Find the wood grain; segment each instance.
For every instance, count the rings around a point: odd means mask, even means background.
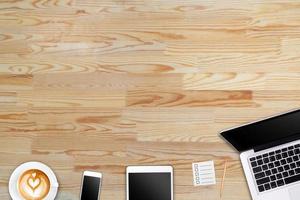
[[[237,153],[218,136],[221,130],[287,110],[300,107],[300,2],[295,0],[278,1],[268,0],[237,1],[233,0],[218,1],[210,0],[77,0],[0,0],[0,199],[10,199],[7,188],[9,176],[16,166],[27,161],[36,160],[48,164],[56,172],[60,185],[58,199],[68,200],[79,199],[79,195],[82,171],[87,170],[103,171],[104,178],[101,200],[125,199],[125,168],[129,165],[151,165],[172,164],[175,170],[175,200],[220,199],[220,189],[224,163],[228,162],[223,194],[223,200],[251,200]],[[215,160],[217,184],[212,186],[193,187],[191,162]]]

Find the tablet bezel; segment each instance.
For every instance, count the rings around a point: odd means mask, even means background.
[[[171,200],[173,200],[173,167],[171,166],[128,166],[126,170],[126,199],[129,200],[129,173],[171,173]]]

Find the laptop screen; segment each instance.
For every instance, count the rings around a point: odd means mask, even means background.
[[[300,110],[296,110],[291,112],[250,124],[233,129],[225,131],[220,134],[239,151],[245,151],[250,149],[254,149],[258,147],[266,146],[270,147],[271,146],[275,146],[287,142],[288,139],[292,138],[296,138],[300,137]]]

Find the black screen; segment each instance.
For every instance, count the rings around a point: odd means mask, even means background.
[[[171,173],[129,173],[128,177],[129,179],[129,200],[171,200]]]
[[[84,177],[82,188],[81,200],[98,200],[99,190],[100,182],[100,178],[97,177],[85,176]]]
[[[228,141],[239,151],[243,151],[256,148],[255,147],[272,145],[274,146],[287,141],[292,138],[296,139],[296,138],[300,137],[300,109],[295,111],[267,119],[251,124],[247,125],[227,131],[221,133],[224,138]]]

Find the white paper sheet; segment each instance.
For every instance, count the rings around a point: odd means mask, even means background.
[[[194,186],[209,185],[216,184],[215,172],[214,163],[213,161],[208,161],[204,162],[194,163],[192,165],[193,170]]]

